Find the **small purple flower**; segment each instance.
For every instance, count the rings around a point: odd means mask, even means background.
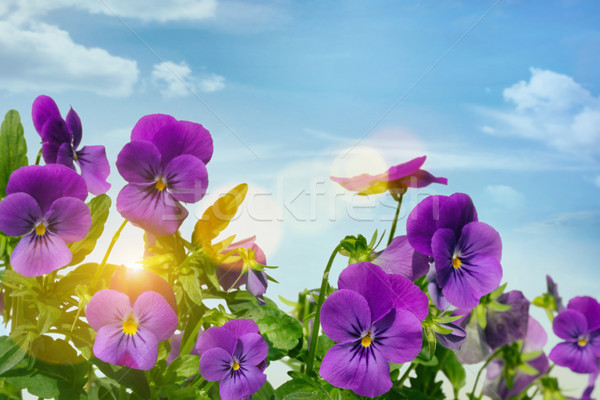
[[[42,94],[35,99],[32,108],[32,114],[34,126],[42,139],[42,153],[46,164],[62,164],[75,170],[74,162],[81,168],[81,174],[87,185],[89,192],[95,195],[106,193],[111,186],[106,180],[110,172],[110,168],[105,151],[105,147],[100,145],[92,146],[85,146],[78,150],[82,135],[82,127],[80,119],[76,112],[71,107],[65,121],[61,116],[57,106],[53,99]]]
[[[156,364],[158,352],[158,343],[170,338],[177,327],[177,316],[171,307],[161,295],[152,291],[142,293],[133,304],[126,294],[110,289],[106,289],[95,293],[86,309],[86,317],[90,325],[97,333],[93,349],[95,356],[105,362],[117,365],[124,365],[136,369],[149,370]]]
[[[439,286],[450,303],[460,308],[474,308],[479,302],[480,298],[497,288],[502,276],[502,269],[500,264],[502,245],[498,232],[488,225],[477,221],[477,214],[471,198],[467,194],[457,193],[450,196],[431,196],[425,199],[410,213],[407,223],[408,241],[414,249],[426,255],[433,257]]]
[[[466,332],[464,328],[454,323],[446,323],[444,324],[438,324],[443,328],[451,330],[452,332],[448,334],[443,334],[438,332],[434,332],[434,333],[440,344],[445,348],[455,350],[461,347],[465,341],[467,336]]]
[[[418,252],[413,249],[408,242],[407,236],[398,236],[393,239],[389,246],[376,254],[372,262],[381,267],[386,273],[401,275],[413,281],[414,281],[425,275],[429,269],[429,257]]]
[[[392,385],[389,362],[402,363],[413,360],[420,353],[422,342],[422,331],[421,322],[427,315],[427,299],[417,295],[418,289],[412,282],[402,276],[388,275],[380,268],[372,263],[365,262],[348,266],[341,274],[338,283],[339,289],[328,297],[321,309],[323,330],[327,336],[338,343],[331,348],[325,356],[320,368],[320,375],[333,386],[350,389],[361,396],[374,397],[389,391]]]
[[[200,124],[184,121],[178,121],[169,115],[155,114],[142,117],[133,129],[130,143],[126,144],[118,156],[116,165],[119,172],[128,183],[120,192],[117,199],[117,210],[128,220],[157,236],[173,235],[189,213],[180,202],[195,203],[204,197],[208,183],[208,175],[205,165],[210,161],[213,151],[213,143],[209,132]]]
[[[267,376],[263,372],[266,365],[265,361],[268,353],[268,345],[260,334],[259,329],[255,322],[249,319],[236,319],[228,322],[221,327],[212,327],[207,330],[198,338],[196,350],[201,356],[199,367],[200,374],[208,381],[220,381],[220,395],[223,400],[240,400],[257,392],[265,384]]]
[[[83,201],[87,196],[87,189],[84,180],[72,170],[62,165],[51,164],[44,166],[25,166],[12,173],[6,189],[7,196],[0,202],[0,230],[11,236],[23,236],[15,248],[11,256],[11,264],[15,271],[27,277],[40,276],[56,270],[70,263],[73,257],[66,244],[84,239],[91,226],[91,217],[89,209]]]
[[[426,160],[426,156],[422,156],[409,161],[389,168],[386,172],[376,175],[363,174],[349,178],[331,177],[331,180],[339,184],[346,189],[352,191],[356,192],[360,195],[378,194],[389,190],[393,194],[403,194],[407,188],[418,188],[425,187],[433,183],[447,184],[447,178],[436,177],[424,170],[420,169]]]
[[[555,334],[566,341],[560,343],[553,348],[549,355],[550,359],[558,365],[566,367],[578,373],[592,373],[598,370],[597,359],[600,355],[600,305],[595,299],[586,296],[573,298],[568,304],[567,309],[559,313],[553,322],[553,329]]]
[[[559,295],[558,290],[558,286],[554,281],[549,275],[546,276],[547,284],[547,292],[554,300],[555,306],[555,310],[560,313],[564,310],[564,306],[562,301],[562,297]]]

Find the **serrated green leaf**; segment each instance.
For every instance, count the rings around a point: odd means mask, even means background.
[[[15,109],[8,111],[0,128],[0,198],[6,196],[6,188],[10,175],[17,169],[28,164],[27,155],[27,145],[24,137],[24,133],[19,114]]]
[[[92,223],[89,231],[85,238],[80,241],[72,243],[68,245],[73,256],[71,263],[68,265],[75,265],[81,263],[85,258],[89,254],[94,250],[98,238],[102,235],[106,221],[108,217],[111,204],[111,198],[105,194],[102,194],[91,199],[87,204],[90,210]]]

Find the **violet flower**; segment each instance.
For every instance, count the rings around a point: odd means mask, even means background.
[[[106,180],[110,172],[110,168],[105,151],[105,147],[101,145],[85,146],[78,150],[82,137],[82,127],[80,119],[76,112],[71,108],[67,115],[66,120],[62,118],[57,106],[53,99],[42,94],[35,99],[32,108],[32,115],[34,127],[42,139],[42,153],[46,164],[62,164],[70,168],[75,169],[74,163],[78,165],[81,171],[81,175],[85,181],[89,192],[95,195],[106,193],[111,186]]]
[[[451,330],[452,332],[447,334],[443,334],[438,332],[434,332],[439,344],[448,349],[455,350],[459,348],[463,345],[466,340],[467,335],[465,329],[459,325],[452,323],[440,323],[439,325],[443,328]]]
[[[180,202],[195,203],[204,197],[208,183],[206,165],[212,157],[213,145],[210,133],[200,124],[184,121],[178,121],[169,115],[155,114],[142,117],[133,129],[131,137],[132,141],[126,144],[118,156],[116,165],[119,172],[128,183],[119,193],[117,200],[117,209],[123,216],[134,224],[157,236],[173,235],[189,213]]]
[[[470,197],[465,194],[457,193],[450,196],[431,196],[420,202],[410,214],[407,223],[407,231],[408,241],[414,249],[434,259],[438,282],[443,294],[450,303],[460,308],[473,308],[479,303],[479,299],[497,288],[502,276],[502,269],[500,264],[502,245],[498,232],[488,225],[477,221],[477,213]]]
[[[23,236],[12,253],[10,261],[14,270],[22,275],[29,277],[40,276],[56,270],[70,263],[73,257],[66,244],[84,239],[91,226],[91,217],[89,209],[83,201],[88,196],[85,181],[76,172],[62,165],[51,164],[44,166],[35,165],[23,167],[12,173],[6,188],[7,195],[0,203],[0,230],[10,236]]]
[[[414,281],[425,275],[429,269],[429,257],[418,252],[413,249],[408,242],[407,236],[399,236],[394,238],[390,244],[383,250],[375,254],[375,258],[371,262],[379,266],[387,273],[400,275]]]
[[[241,276],[245,262],[241,259],[231,263],[223,263],[216,267],[217,278],[224,290],[228,290],[232,287],[237,288],[243,284],[246,284],[246,290],[256,297],[263,306],[265,303],[263,296],[266,292],[268,284],[267,275],[264,271],[258,270],[251,268]],[[255,242],[257,236],[255,236],[233,243],[226,248],[223,252],[228,253],[236,249],[241,248],[250,250],[254,252],[254,259],[258,264],[267,265],[266,257],[263,251]],[[237,252],[232,255],[237,255]]]
[[[90,325],[97,333],[93,349],[95,356],[105,362],[117,365],[124,365],[135,369],[150,370],[156,364],[158,353],[158,343],[170,338],[177,327],[177,316],[171,307],[161,295],[152,291],[144,292],[132,303],[126,294],[110,289],[105,289],[94,294],[86,309],[86,317]]]
[[[375,175],[363,174],[349,178],[334,177],[330,177],[332,181],[336,182],[346,189],[350,191],[356,192],[360,195],[378,194],[389,190],[393,194],[403,194],[407,188],[418,188],[425,187],[433,183],[447,184],[447,178],[436,177],[424,170],[420,169],[426,160],[426,156],[422,156],[409,161],[389,168],[386,172]]]
[[[547,286],[547,292],[554,300],[555,310],[560,313],[561,312],[565,309],[562,301],[562,297],[559,295],[558,290],[558,286],[554,281],[549,275],[546,276]]]
[[[405,277],[389,275],[372,263],[365,262],[351,265],[341,273],[338,284],[340,288],[328,297],[321,309],[322,327],[325,334],[337,343],[325,355],[320,368],[320,375],[333,386],[349,389],[362,396],[374,397],[389,391],[392,385],[389,362],[402,363],[413,360],[420,353],[422,342],[422,329],[420,320],[427,316],[427,299],[415,295],[419,289]]]
[[[221,327],[211,327],[199,336],[195,350],[201,355],[199,367],[200,374],[208,381],[220,381],[219,391],[222,400],[240,400],[258,391],[266,381],[267,376],[263,372],[268,351],[268,345],[260,334],[259,329],[255,322],[250,319],[239,319],[229,321]]]
[[[558,365],[566,367],[578,373],[592,373],[598,370],[597,359],[600,355],[600,305],[594,298],[586,297],[576,297],[570,300],[566,309],[558,314],[553,322],[553,329],[555,334],[566,341],[560,343],[553,348],[549,355],[550,359]]]

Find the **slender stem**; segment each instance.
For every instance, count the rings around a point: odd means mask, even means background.
[[[42,150],[41,148],[38,152],[37,156],[36,157],[35,165],[39,165],[39,163],[41,159],[42,154]]]
[[[494,352],[485,362],[479,370],[476,377],[471,393],[472,397],[476,396],[475,395],[475,391],[482,372],[495,357],[501,352],[502,348],[500,348]],[[481,396],[477,397],[480,398]]]
[[[402,376],[399,381],[398,386],[399,387],[401,388],[406,380],[409,376],[410,372],[418,365],[414,363],[411,363],[411,364]]]
[[[318,343],[318,336],[320,325],[320,316],[321,308],[325,300],[325,293],[327,289],[329,272],[335,258],[342,246],[340,242],[334,250],[330,257],[327,265],[323,274],[322,282],[319,294],[319,296],[311,338],[310,346],[306,366],[306,371],[307,375],[312,374],[312,371]]]
[[[392,224],[387,245],[389,246],[391,243],[394,237],[395,232],[400,211],[403,197],[402,193],[397,200],[398,205],[397,206],[394,219],[392,223]]]
[[[94,277],[93,284],[92,282],[91,289],[92,289],[96,286],[106,264],[109,256],[121,233],[128,221],[125,219],[121,225],[115,233],[99,266]]]

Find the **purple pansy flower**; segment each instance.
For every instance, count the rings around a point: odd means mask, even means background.
[[[539,377],[546,373],[549,367],[548,359],[544,353],[539,354],[543,348],[547,341],[547,335],[540,323],[530,316],[526,325],[527,335],[523,341],[523,345],[521,351],[521,365],[526,364],[536,370],[538,373],[527,373],[522,370],[516,364],[511,388],[509,388],[503,372],[506,363],[502,360],[496,359],[491,362],[487,369],[487,379],[484,385],[483,394],[495,399],[506,399],[517,396]],[[533,358],[526,361],[522,358],[531,353]]]
[[[236,319],[228,322],[221,327],[211,327],[199,336],[195,350],[201,355],[199,367],[200,374],[208,381],[220,381],[219,391],[222,400],[240,400],[258,391],[265,384],[267,376],[263,372],[266,365],[265,361],[268,353],[268,345],[260,334],[259,329],[255,322],[249,319]]]
[[[566,341],[560,343],[553,348],[549,355],[550,359],[558,365],[567,367],[577,373],[592,373],[598,370],[597,359],[600,355],[600,305],[595,299],[585,296],[571,299],[566,309],[558,314],[553,322],[553,329],[555,334]]]
[[[11,256],[11,264],[15,271],[27,277],[40,276],[56,270],[70,263],[72,255],[66,244],[84,239],[91,226],[91,217],[89,209],[83,201],[88,196],[85,182],[76,172],[62,165],[51,164],[44,166],[25,166],[13,172],[6,188],[7,195],[0,203],[0,230],[10,236],[23,236],[15,248]]]
[[[92,146],[85,146],[78,150],[82,135],[82,127],[80,119],[76,112],[71,108],[65,120],[61,116],[59,109],[53,99],[42,94],[35,99],[32,108],[33,124],[42,139],[42,153],[46,164],[62,164],[70,168],[75,169],[74,163],[78,165],[81,170],[81,174],[87,185],[87,190],[94,195],[106,193],[111,186],[106,180],[110,172],[110,168],[105,151],[105,147],[100,145]]]
[[[158,293],[167,301],[173,310],[177,313],[177,303],[174,291],[170,284],[164,279],[155,273],[144,269],[140,269],[128,268],[120,265],[115,271],[112,276],[109,284],[109,288],[126,294],[130,297],[131,302],[135,303],[136,299],[144,292],[151,291]]]
[[[90,325],[97,333],[93,349],[95,356],[105,362],[117,365],[124,365],[136,369],[149,370],[156,364],[158,353],[158,343],[170,338],[177,327],[177,316],[171,307],[161,295],[152,291],[144,292],[132,303],[126,294],[110,289],[106,289],[95,293],[86,309],[86,317]]]
[[[383,250],[377,253],[371,262],[379,266],[387,273],[401,275],[413,281],[414,281],[425,275],[429,269],[429,257],[418,252],[413,249],[408,242],[407,236],[399,236],[394,238],[390,244]]]
[[[339,289],[328,297],[321,309],[323,331],[328,337],[337,342],[324,357],[320,369],[320,375],[331,384],[337,387],[350,389],[361,396],[374,397],[389,391],[392,385],[389,362],[402,363],[413,360],[421,350],[422,340],[422,331],[421,322],[427,315],[427,298],[417,295],[418,287],[402,276],[387,275],[381,268],[371,263],[366,262],[350,265],[341,273],[338,284]]]
[[[389,168],[386,172],[376,175],[362,174],[351,178],[331,177],[331,180],[339,184],[346,189],[352,191],[356,192],[360,195],[365,195],[382,193],[389,189],[391,193],[403,194],[408,187],[415,188],[419,188],[427,186],[433,183],[447,184],[447,178],[436,177],[424,170],[420,169],[426,160],[426,156],[422,156],[409,161]]]
[[[212,157],[213,145],[210,133],[200,124],[184,121],[178,121],[169,115],[155,114],[142,117],[133,129],[130,143],[126,144],[118,156],[116,165],[119,172],[128,183],[120,192],[117,199],[117,209],[123,216],[134,224],[158,236],[173,235],[189,213],[180,202],[195,203],[204,197],[208,183],[206,165]]]
[[[450,196],[431,196],[421,201],[410,214],[407,223],[408,240],[414,249],[434,259],[438,283],[444,296],[452,304],[460,308],[473,308],[479,303],[479,299],[497,288],[502,276],[502,269],[500,264],[502,245],[498,232],[488,225],[477,221],[477,214],[471,198],[467,194],[457,193]]]

